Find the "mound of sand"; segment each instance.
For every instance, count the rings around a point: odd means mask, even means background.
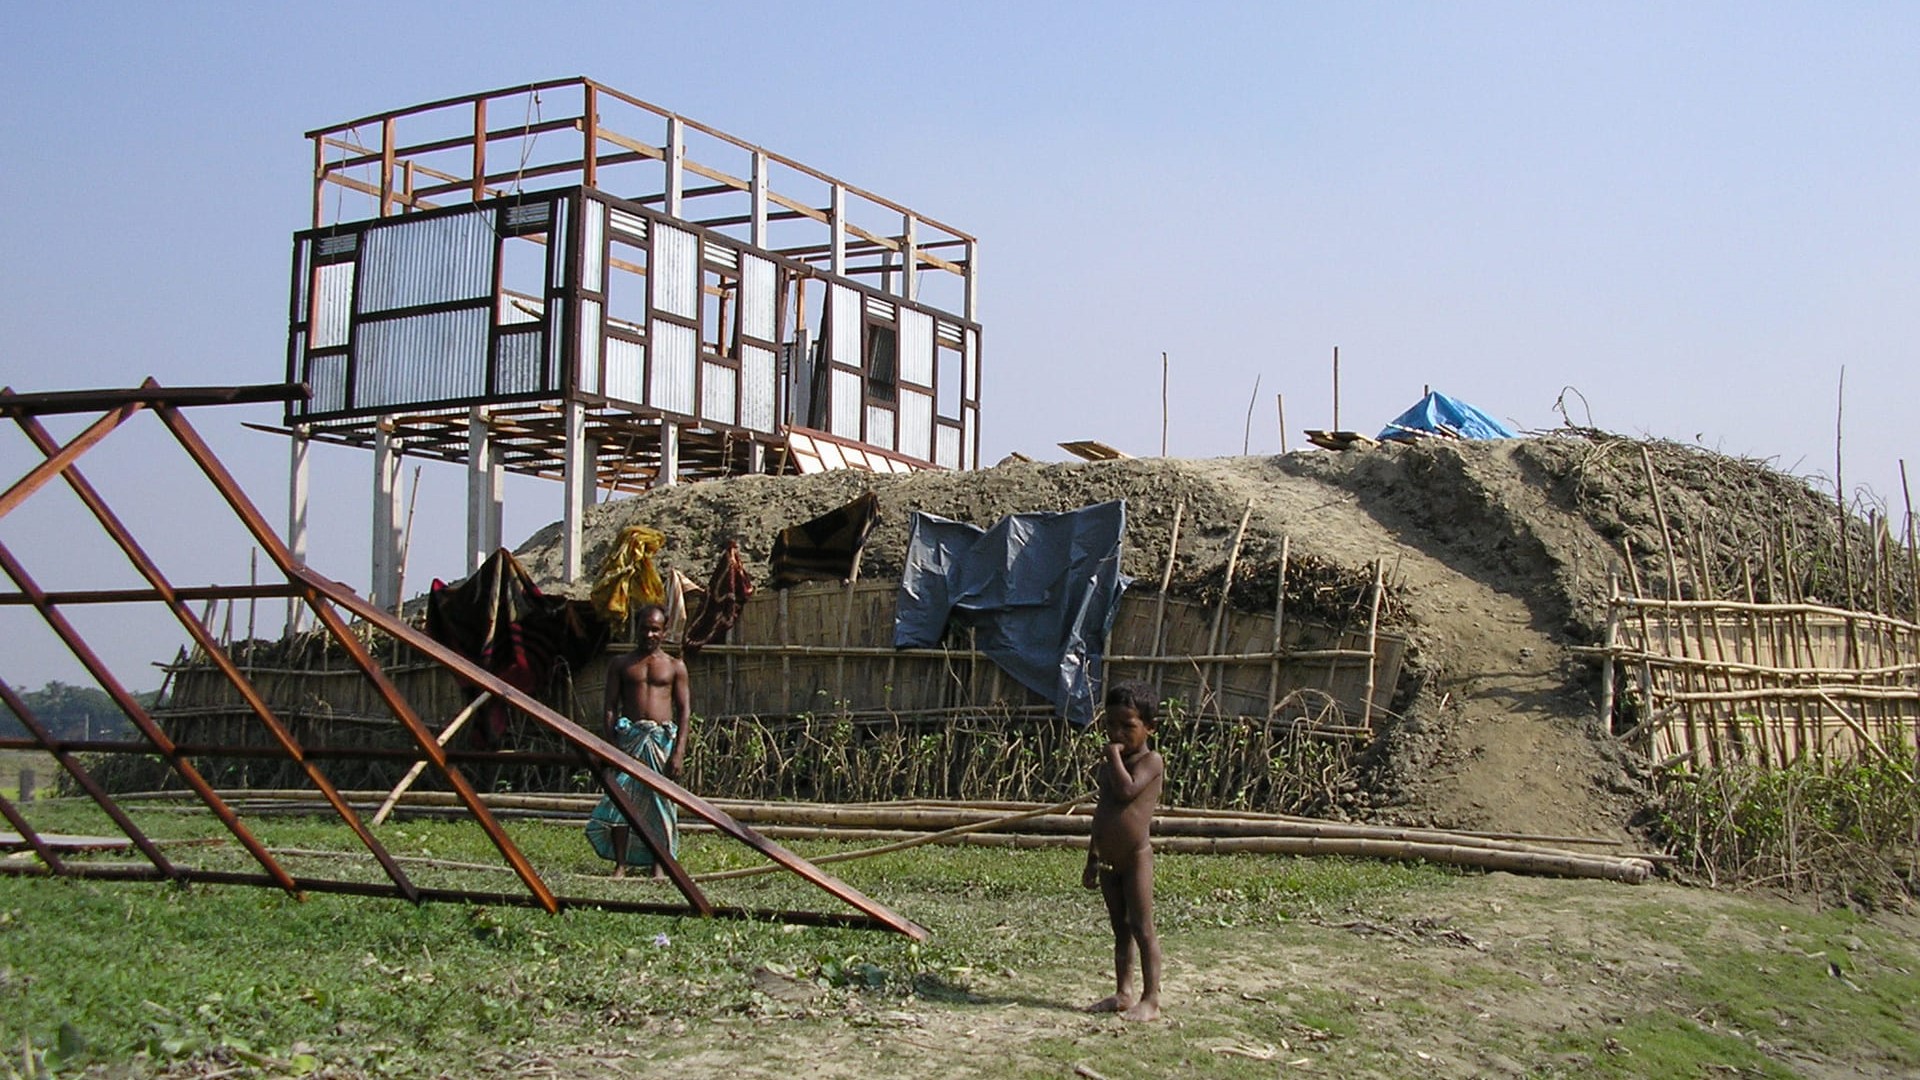
[[[1364,590],[1369,562],[1382,559],[1392,583],[1386,617],[1409,635],[1413,652],[1354,809],[1383,820],[1552,834],[1621,836],[1645,796],[1643,771],[1595,720],[1594,671],[1566,649],[1600,640],[1609,571],[1629,549],[1650,590],[1665,589],[1666,562],[1645,461],[1651,460],[1670,530],[1719,582],[1742,582],[1748,557],[1765,538],[1783,536],[1799,547],[1833,547],[1833,504],[1802,481],[1761,464],[1668,443],[1645,443],[1584,430],[1551,437],[1478,443],[1432,440],[1360,451],[1209,460],[1145,459],[1063,464],[1011,463],[971,473],[740,478],[675,487],[593,508],[587,515],[586,566],[595,567],[622,526],[645,523],[670,535],[665,563],[701,579],[726,538],[739,538],[745,557],[764,568],[775,532],[874,489],[882,514],[862,565],[865,578],[898,575],[909,510],[920,510],[984,526],[1018,511],[1064,510],[1116,498],[1129,504],[1124,570],[1150,588],[1161,577],[1176,505],[1185,506],[1174,592],[1216,598],[1236,526],[1250,503],[1252,508],[1231,594],[1236,607],[1270,612],[1282,537],[1291,537],[1289,609],[1338,617]],[[558,524],[536,533],[516,554],[543,585],[558,585],[561,567]],[[1835,582],[1811,578],[1800,585],[1808,596],[1833,591]]]

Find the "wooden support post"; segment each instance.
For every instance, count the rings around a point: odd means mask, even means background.
[[[845,218],[845,187],[838,182],[831,184],[828,223],[830,234],[829,246],[830,272],[837,277],[845,277],[847,269]]]
[[[769,161],[766,151],[757,149],[753,153],[749,193],[750,199],[750,243],[763,249],[769,247],[768,225]]]
[[[667,135],[664,159],[666,173],[664,190],[666,214],[677,218],[683,216],[685,147],[684,142],[684,123],[680,118],[670,116],[667,120]]]

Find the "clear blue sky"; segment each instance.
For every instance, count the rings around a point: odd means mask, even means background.
[[[985,458],[1017,449],[1045,459],[1060,439],[1097,438],[1142,455],[1158,450],[1160,353],[1173,357],[1172,452],[1189,457],[1239,453],[1249,393],[1260,378],[1252,450],[1277,451],[1272,394],[1286,394],[1290,436],[1329,423],[1329,349],[1342,347],[1344,426],[1372,431],[1433,384],[1525,428],[1552,427],[1562,386],[1584,393],[1595,426],[1673,438],[1831,476],[1836,379],[1846,365],[1846,479],[1901,507],[1896,460],[1920,458],[1908,415],[1920,392],[1920,5],[1165,4],[101,4],[14,4],[0,46],[0,382],[22,390],[129,385],[150,374],[169,384],[252,383],[282,378],[289,234],[307,222],[309,129],[382,109],[538,79],[584,74],[800,159],[981,237]],[[246,580],[247,545],[179,468],[146,473],[163,444],[148,420],[92,457],[94,480],[121,497],[180,583]],[[64,491],[0,521],[0,534],[51,588],[132,584],[116,551],[89,537]],[[314,564],[358,588],[367,578],[369,454],[316,449]],[[430,462],[423,472],[409,589],[462,570],[461,473]],[[239,427],[276,411],[232,408],[195,416],[277,523],[283,517],[285,441]],[[153,611],[81,612],[81,625],[139,688],[180,636]],[[35,617],[0,609],[0,677],[27,687],[80,673]],[[509,486],[508,543],[559,515],[559,487],[522,480]],[[12,429],[0,432],[0,483],[11,483],[35,454]]]

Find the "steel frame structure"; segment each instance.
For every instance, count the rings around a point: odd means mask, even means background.
[[[42,588],[14,552],[0,541],[0,567],[19,591],[0,594],[0,604],[32,606],[135,727],[140,738],[128,741],[63,740],[54,736],[13,689],[0,680],[0,701],[18,717],[31,738],[0,740],[0,747],[45,750],[123,833],[149,865],[100,866],[62,859],[55,843],[34,829],[20,806],[0,796],[0,814],[38,857],[38,863],[0,862],[6,873],[267,886],[293,893],[328,892],[400,898],[415,903],[438,900],[535,906],[553,914],[572,906],[622,911],[758,918],[889,930],[924,940],[927,931],[733,820],[727,813],[650,769],[591,732],[306,565],[272,528],[182,413],[190,405],[303,400],[307,388],[292,384],[220,388],[163,388],[150,379],[138,389],[26,394],[0,388],[0,415],[13,419],[45,458],[0,493],[0,519],[51,482],[64,480],[145,581],[148,588],[50,592]],[[373,748],[304,746],[188,604],[189,599],[284,597],[303,604],[374,688],[412,744],[411,757],[438,772],[526,889],[522,894],[422,886],[413,881],[320,767],[322,760],[392,756]],[[377,657],[353,632],[349,619],[361,620],[534,719],[563,739],[619,807],[636,838],[648,846],[685,901],[683,905],[557,894],[507,835],[461,768],[462,761],[511,759],[512,754],[450,752],[386,676]],[[284,581],[268,585],[176,588],[78,468],[77,460],[134,415],[144,411],[157,417],[255,540]],[[272,739],[271,748],[182,745],[138,702],[61,611],[72,605],[153,601],[164,605],[228,680]],[[194,767],[194,756],[263,754],[276,753],[296,762],[322,797],[378,864],[387,881],[344,880],[291,874]],[[652,834],[615,774],[624,774],[847,905],[855,913],[759,910],[716,906]],[[171,861],[74,755],[80,751],[159,756],[260,868],[253,873],[193,868]],[[45,414],[99,411],[100,417],[63,445],[38,419]]]

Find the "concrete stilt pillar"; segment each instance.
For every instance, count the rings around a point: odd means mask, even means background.
[[[309,493],[309,438],[302,430],[295,428],[290,441],[288,522],[286,542],[295,564],[305,565],[307,556],[308,530],[307,516]],[[291,634],[301,630],[305,620],[305,608],[300,598],[288,598],[286,633]]]
[[[584,407],[578,402],[569,401],[563,407],[564,449],[563,565],[566,579],[570,582],[580,579],[584,571],[583,531],[585,510],[591,504],[594,482],[592,448],[585,435]]]
[[[671,487],[680,482],[680,427],[672,421],[663,418],[660,422],[660,471],[653,475],[653,483],[648,486],[658,488]]]
[[[498,449],[491,440],[491,430],[484,410],[476,408],[470,411],[467,484],[467,564],[469,573],[475,572],[490,555],[501,546],[504,493],[504,474]]]
[[[377,425],[374,448],[374,499],[371,553],[372,571],[368,597],[375,605],[388,610],[396,609],[400,603],[401,547],[403,525],[401,491],[401,446],[393,434],[390,420],[382,418]]]

